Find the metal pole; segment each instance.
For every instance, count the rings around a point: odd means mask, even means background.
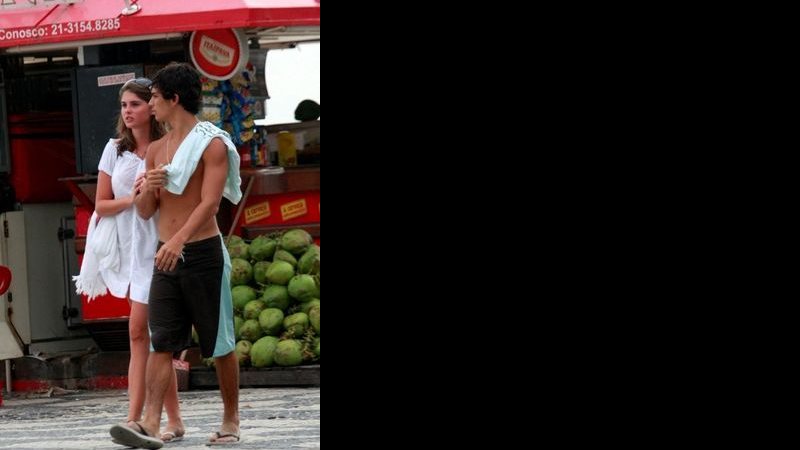
[[[253,184],[255,180],[255,175],[250,175],[247,186],[238,206],[233,223],[228,234],[228,239],[232,236],[236,227],[242,212],[245,206],[246,201],[250,194]],[[227,239],[226,242],[227,245]]]
[[[11,361],[6,359],[5,363],[6,375],[5,379],[6,381],[6,388],[9,395],[12,391],[11,369]]]

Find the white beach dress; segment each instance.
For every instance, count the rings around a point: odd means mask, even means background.
[[[154,269],[154,259],[158,243],[158,234],[157,223],[159,214],[157,210],[149,220],[142,219],[137,213],[133,213],[133,236],[132,245],[133,249],[131,273],[130,296],[132,300],[146,304],[148,303],[150,287]],[[144,173],[146,169],[146,162],[142,159],[136,173]]]
[[[138,216],[134,205],[115,215],[119,246],[120,262],[119,271],[102,270],[101,273],[110,293],[116,297],[126,298],[130,286],[130,300],[147,304],[153,268],[154,255],[157,241],[156,217],[146,221]],[[144,162],[134,152],[125,152],[121,155],[117,156],[117,140],[110,139],[103,152],[98,169],[111,177],[114,199],[130,196],[137,173],[144,172]]]

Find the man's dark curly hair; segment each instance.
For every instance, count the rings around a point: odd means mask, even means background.
[[[160,92],[164,99],[171,100],[177,95],[179,99],[178,103],[182,105],[184,109],[194,115],[198,114],[201,104],[202,85],[199,72],[189,64],[173,62],[168,65],[157,72],[152,80],[153,82],[152,87],[157,88]]]

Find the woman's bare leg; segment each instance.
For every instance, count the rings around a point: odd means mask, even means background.
[[[129,324],[130,346],[130,361],[128,375],[128,388],[129,404],[128,421],[140,421],[142,417],[142,412],[144,405],[146,392],[145,387],[145,376],[150,344],[148,325],[148,305],[130,301],[131,309]]]

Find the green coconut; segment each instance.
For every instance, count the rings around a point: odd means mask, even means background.
[[[245,285],[237,285],[232,288],[232,294],[233,306],[235,310],[240,312],[244,310],[245,305],[251,301],[256,299],[258,296],[256,292],[252,287]]]
[[[246,304],[243,310],[243,318],[246,320],[257,320],[261,312],[266,308],[266,304],[261,300],[252,300]]]
[[[267,308],[261,312],[258,319],[260,327],[266,335],[275,336],[279,334],[282,328],[284,319],[284,314],[282,310],[275,308]]]
[[[233,236],[239,239],[231,239],[226,247],[231,258],[239,258],[243,259],[250,260],[249,245],[237,236]]]
[[[320,247],[316,245],[311,245],[308,249],[298,260],[297,265],[297,272],[303,274],[315,274],[319,272],[320,258]]]
[[[273,284],[283,285],[285,286],[295,274],[293,265],[285,261],[278,260],[272,263],[268,268],[266,272],[266,276],[268,281]]]
[[[304,274],[294,276],[289,282],[288,287],[288,292],[290,296],[302,302],[307,301],[313,298],[320,298],[320,290],[313,276]]]
[[[273,256],[277,248],[278,244],[276,240],[268,238],[267,236],[263,235],[257,237],[250,243],[249,252],[252,259],[256,261],[264,261]]]
[[[262,295],[261,299],[268,308],[275,308],[283,311],[287,309],[291,303],[288,290],[286,286],[278,285],[276,284],[266,287]]]
[[[279,261],[283,261],[287,262],[292,265],[293,268],[297,266],[297,260],[292,254],[285,250],[276,250],[273,260],[275,262]]]
[[[264,336],[254,343],[250,351],[251,365],[256,368],[273,366],[274,361],[274,355],[277,345],[279,342],[278,338],[271,336]]]
[[[269,261],[259,261],[254,264],[253,269],[253,274],[254,280],[258,283],[263,284],[267,284],[266,272],[269,267],[272,263]]]
[[[303,346],[300,340],[289,339],[287,340],[279,341],[276,346],[274,354],[274,362],[281,366],[295,366],[301,364],[303,360],[302,350]]]
[[[310,309],[314,306],[320,304],[320,300],[316,298],[313,298],[308,301],[304,302],[300,304],[300,311],[304,312],[304,313],[308,314]]]
[[[235,314],[234,319],[234,334],[236,341],[241,340],[241,328],[244,322],[243,318]]]
[[[302,312],[299,312],[286,317],[283,322],[284,329],[286,329],[287,337],[299,338],[304,335],[309,325],[309,318],[307,314]]]
[[[240,366],[246,366],[250,361],[250,356],[252,345],[250,341],[245,340],[241,340],[236,343],[235,349],[235,353],[238,360]]]
[[[263,334],[258,321],[250,319],[252,320],[246,320],[242,325],[240,329],[241,338],[248,341],[253,342],[257,341]]]
[[[244,243],[244,239],[237,235],[233,235],[225,239],[225,242],[226,248],[243,243]]]
[[[231,286],[246,285],[253,279],[253,269],[251,264],[246,260],[239,258],[233,258],[231,261]]]
[[[317,335],[320,335],[320,306],[316,305],[311,308],[308,313],[309,321],[311,325],[315,331]]]
[[[280,242],[281,248],[295,255],[302,255],[313,241],[312,236],[306,231],[302,229],[294,229],[288,231],[282,235]]]

